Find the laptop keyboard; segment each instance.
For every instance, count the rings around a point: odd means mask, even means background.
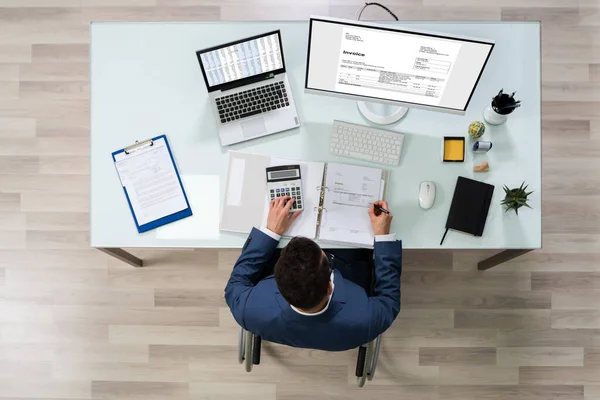
[[[281,81],[252,89],[221,97],[215,99],[221,123],[225,123],[277,109],[290,106],[286,89],[283,81]]]

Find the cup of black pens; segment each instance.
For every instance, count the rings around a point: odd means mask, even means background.
[[[489,124],[496,125],[506,122],[508,116],[517,109],[521,105],[521,101],[515,100],[514,96],[516,92],[509,94],[504,93],[502,88],[498,94],[492,98],[491,104],[487,106],[484,112],[484,118]]]

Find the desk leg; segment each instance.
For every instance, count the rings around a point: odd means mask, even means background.
[[[532,251],[531,249],[509,249],[501,252],[478,263],[478,270],[486,270],[500,264],[522,255]]]
[[[122,261],[131,265],[135,267],[143,267],[143,260],[120,248],[96,248],[99,250]]]

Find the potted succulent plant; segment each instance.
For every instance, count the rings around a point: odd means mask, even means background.
[[[505,212],[509,212],[508,211],[513,209],[518,216],[518,209],[524,206],[531,208],[527,203],[528,201],[528,196],[533,193],[533,191],[527,192],[526,190],[528,186],[523,182],[519,188],[509,189],[505,184],[504,189],[505,193],[505,197],[501,204],[505,206]]]

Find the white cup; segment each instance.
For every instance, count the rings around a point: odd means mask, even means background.
[[[505,115],[497,113],[491,106],[492,105],[488,105],[484,111],[484,113],[483,113],[485,121],[489,123],[489,124],[496,125],[504,123],[508,118],[508,114]]]

